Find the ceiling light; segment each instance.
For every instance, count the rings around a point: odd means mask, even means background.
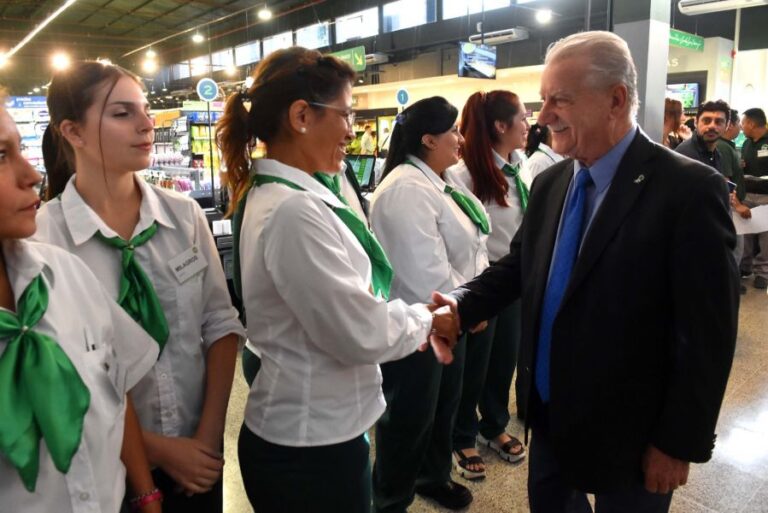
[[[259,10],[257,14],[258,18],[263,21],[266,21],[271,19],[273,15],[271,10],[270,10],[265,3],[264,7]]]
[[[145,54],[145,55],[148,59],[152,59],[156,58],[157,55],[155,51],[150,48],[150,50],[149,48]]]
[[[549,23],[552,19],[552,11],[548,9],[537,10],[535,17],[538,22],[542,24]]]
[[[4,68],[8,62],[8,57],[4,54],[0,54],[0,69]]]
[[[237,66],[232,65],[231,66],[227,66],[225,69],[225,74],[229,76],[233,76],[237,74],[238,70]]]
[[[32,92],[39,93],[41,89],[38,87],[34,87]]]
[[[40,23],[16,45],[11,50],[6,53],[5,57],[11,57],[30,41],[38,33],[42,30],[52,21],[62,13],[66,9],[73,4],[77,0],[67,0],[67,1]]]
[[[152,74],[156,72],[157,70],[157,63],[155,60],[151,59],[145,59],[142,64],[142,68],[145,73]]]
[[[58,71],[64,70],[69,67],[71,62],[70,58],[67,54],[62,52],[58,52],[52,56],[51,62],[54,69]]]
[[[97,61],[103,65],[108,66],[112,64],[112,62],[110,59],[106,58],[98,58]]]
[[[28,91],[27,95],[32,96],[33,94],[33,92],[32,91]]]
[[[192,41],[197,44],[198,44],[202,43],[205,39],[204,36],[196,32],[196,33],[191,36]]]

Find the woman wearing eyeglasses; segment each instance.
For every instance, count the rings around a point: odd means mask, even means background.
[[[217,127],[220,147],[228,170],[228,182],[234,193],[235,240],[249,340],[261,354],[261,367],[251,387],[239,440],[239,462],[247,494],[256,512],[368,512],[370,508],[370,469],[367,431],[385,409],[378,363],[404,357],[423,347],[432,330],[455,340],[456,321],[448,311],[430,312],[425,305],[408,306],[402,301],[387,302],[392,273],[388,260],[366,225],[336,193],[332,182],[341,169],[351,132],[351,87],[355,76],[351,68],[340,60],[297,46],[272,53],[256,68],[253,85],[243,94],[230,97]],[[451,361],[450,343],[436,336],[430,341],[439,361]],[[266,144],[266,158],[250,162],[248,149],[258,139]]]
[[[441,97],[432,97],[416,102],[399,115],[393,132],[382,183],[375,191],[371,207],[371,224],[390,258],[394,268],[393,296],[408,302],[428,301],[433,291],[448,291],[483,271],[488,265],[486,241],[490,228],[488,217],[480,202],[467,187],[453,178],[447,170],[459,160],[459,148],[463,140],[456,125],[457,109]],[[454,351],[455,361],[444,368],[418,353],[383,366],[385,396],[388,402],[387,411],[376,427],[376,460],[374,472],[374,503],[376,512],[405,512],[414,497],[414,491],[450,509],[464,508],[473,500],[469,489],[450,480],[453,426],[460,397],[465,343],[462,338]]]

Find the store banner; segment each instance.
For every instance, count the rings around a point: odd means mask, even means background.
[[[330,55],[334,56],[347,63],[357,72],[365,71],[366,67],[365,52],[365,46],[359,46],[332,53]]]
[[[673,46],[685,49],[694,50],[694,51],[703,52],[705,43],[704,38],[690,33],[674,29],[670,29],[669,40],[669,46]]]
[[[6,108],[11,109],[47,109],[46,98],[45,96],[10,96],[5,103]]]
[[[209,102],[201,101],[185,100],[182,104],[182,110],[187,111],[207,111]],[[214,101],[210,103],[210,111],[223,111],[224,105],[224,101]]]

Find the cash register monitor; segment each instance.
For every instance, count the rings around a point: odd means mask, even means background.
[[[361,190],[366,191],[374,190],[375,185],[375,172],[374,172],[376,157],[372,155],[349,155],[347,159],[349,162],[356,177]]]

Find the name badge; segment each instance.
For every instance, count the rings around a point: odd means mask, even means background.
[[[171,260],[169,262],[170,267],[178,282],[182,284],[195,275],[206,268],[208,264],[204,256],[197,246],[192,247]]]
[[[768,157],[768,149],[762,149],[757,151],[757,157],[760,158]]]

